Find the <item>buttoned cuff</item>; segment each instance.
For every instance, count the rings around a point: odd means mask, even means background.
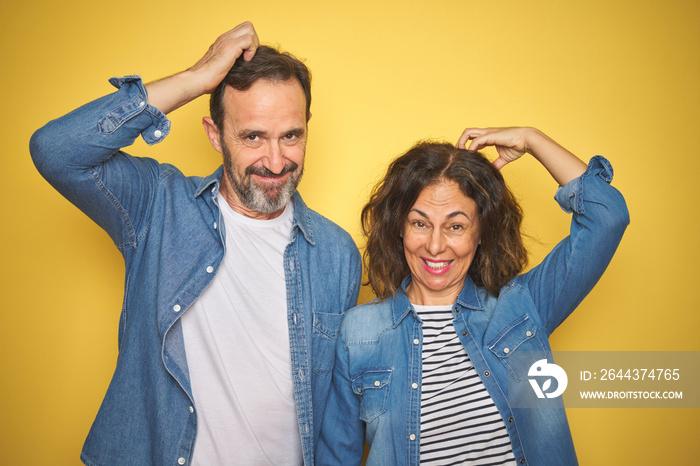
[[[594,177],[608,184],[613,180],[613,169],[609,161],[600,155],[596,155],[590,160],[584,173],[579,177],[571,181],[564,186],[557,189],[555,199],[563,210],[568,213],[585,214],[585,209],[584,205],[585,195],[584,190],[588,180]]]
[[[148,104],[147,92],[140,77],[131,75],[117,78],[111,77],[109,83],[118,88],[124,103],[114,109],[97,122],[101,134],[110,134],[114,132],[127,122],[142,128],[141,135],[145,142],[150,145],[160,142],[169,134],[171,123],[164,113],[155,107]]]

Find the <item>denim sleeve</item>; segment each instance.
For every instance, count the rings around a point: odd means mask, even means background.
[[[163,113],[148,104],[146,90],[139,77],[128,76],[123,78],[112,78],[109,82],[118,87],[118,91],[91,102],[47,124],[35,132],[30,141],[30,151],[34,162],[41,175],[60,193],[85,213],[106,231],[120,249],[135,247],[147,213],[156,181],[161,174],[162,168],[155,160],[131,157],[120,149],[131,145],[140,134],[148,144],[153,144],[163,139],[169,133],[170,123]]]
[[[523,276],[548,333],[552,333],[570,314],[593,288],[604,272],[612,258],[629,222],[629,213],[623,197],[610,183],[614,173],[609,162],[599,155],[590,160],[585,173],[558,190],[555,198],[564,211],[573,214],[569,236],[560,242],[545,258],[542,262]]]
[[[365,427],[360,418],[360,402],[353,392],[349,372],[349,355],[342,335],[337,338],[336,349],[336,360],[333,371],[331,386],[322,422],[320,435],[315,454],[315,462],[318,466],[329,465],[361,465],[364,449]]]
[[[347,299],[345,307],[345,311],[356,306],[358,300],[362,277],[362,267],[360,254],[353,242],[353,248],[350,263],[351,276],[353,280],[348,289]]]

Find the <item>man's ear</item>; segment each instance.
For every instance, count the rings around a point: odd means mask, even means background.
[[[210,142],[213,147],[217,152],[222,153],[222,149],[220,140],[219,135],[219,130],[217,126],[214,122],[211,117],[203,117],[202,121],[205,131]]]

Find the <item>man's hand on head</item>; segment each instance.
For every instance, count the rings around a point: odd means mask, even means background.
[[[204,94],[211,93],[225,77],[237,59],[242,55],[245,61],[252,59],[259,45],[259,40],[252,23],[245,22],[218,37],[205,54],[196,64],[187,70],[166,78],[146,84],[149,104],[157,108],[166,114]]]
[[[250,61],[254,55],[259,45],[259,40],[252,23],[244,22],[233,29],[219,36],[206,53],[189,71],[196,74],[201,82],[201,94],[211,93],[225,77],[237,59],[242,55],[245,61]]]

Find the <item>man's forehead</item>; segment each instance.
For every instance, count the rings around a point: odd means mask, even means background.
[[[288,94],[302,99],[304,106],[306,103],[306,97],[303,89],[297,78],[291,78],[287,80],[262,78],[257,80],[245,90],[239,90],[228,84],[224,89],[224,96],[223,100],[225,105],[233,101],[256,101],[267,97],[271,94]]]

